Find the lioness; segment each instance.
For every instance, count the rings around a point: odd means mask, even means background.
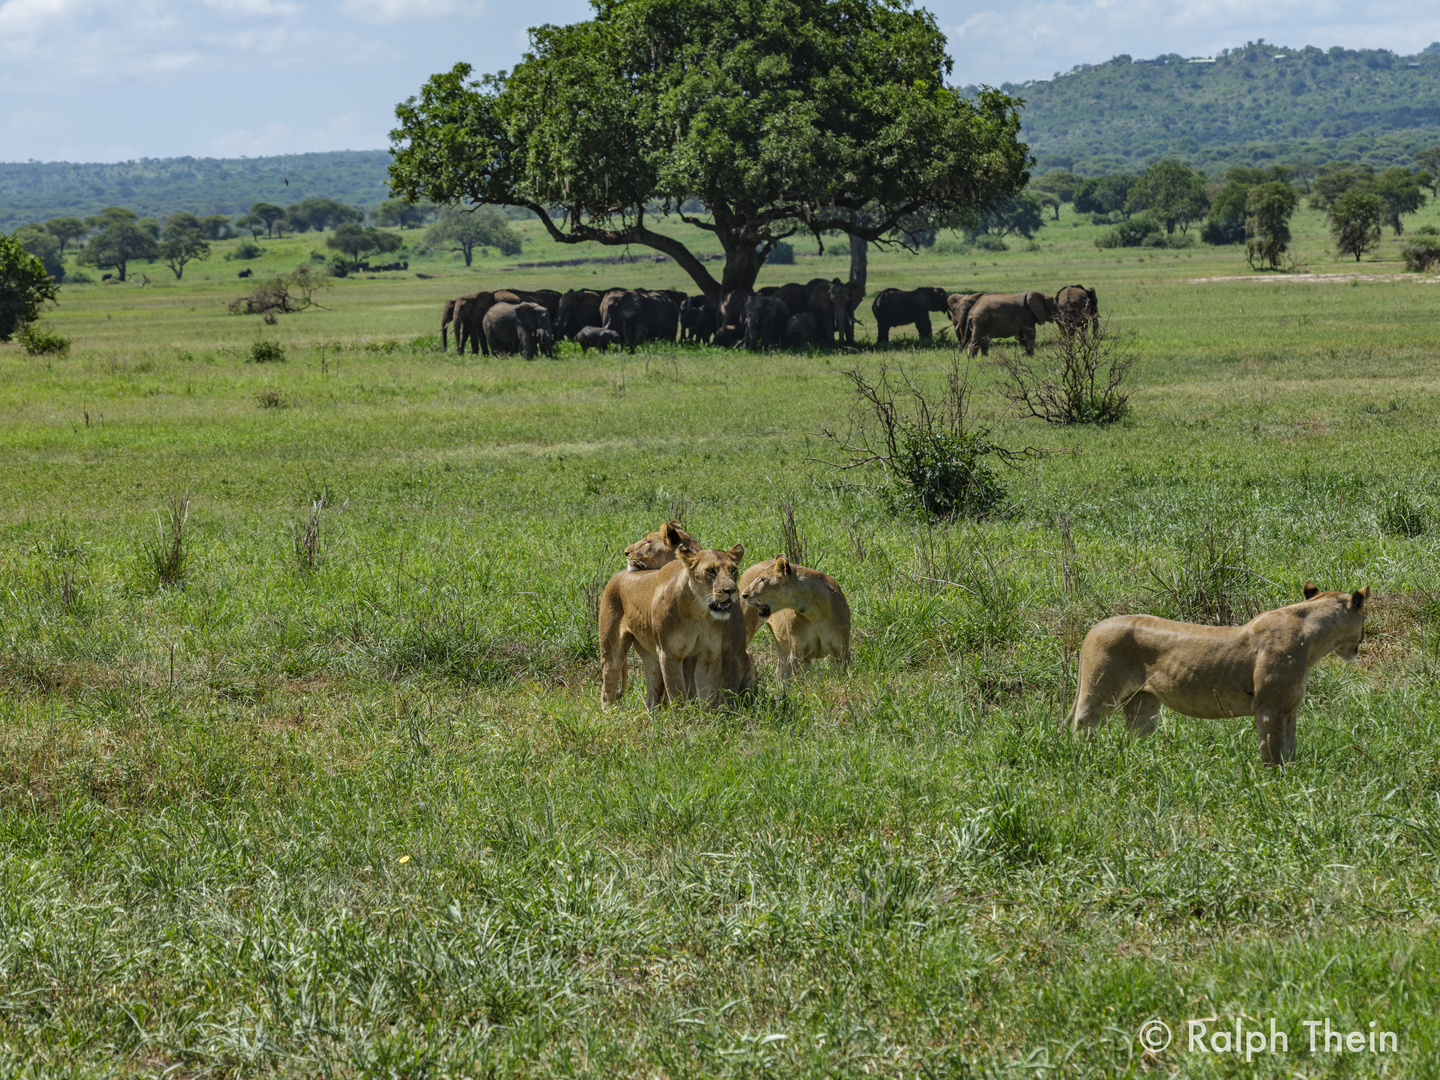
[[[645,674],[647,707],[699,696],[713,705],[721,690],[741,691],[753,674],[746,662],[742,619],[736,617],[740,606],[736,578],[743,544],[728,550],[678,551],[676,559],[657,570],[625,570],[613,576],[602,594],[599,613],[599,634],[602,657],[602,704],[613,704],[622,697],[627,679],[627,656],[632,643],[640,655]]]
[[[626,563],[629,570],[657,569],[673,561],[681,550],[695,553],[702,550],[702,545],[696,538],[681,528],[677,521],[666,521],[661,527],[625,548]]]
[[[1147,615],[1116,616],[1094,625],[1085,637],[1080,652],[1077,695],[1070,716],[1072,731],[1098,727],[1115,707],[1124,707],[1130,730],[1144,736],[1153,731],[1161,705],[1188,716],[1213,720],[1253,714],[1263,764],[1282,764],[1294,758],[1296,713],[1304,698],[1310,667],[1331,652],[1352,663],[1364,636],[1365,606],[1370,594],[1368,585],[1353,593],[1321,592],[1307,581],[1303,601],[1263,613],[1241,627],[1216,627],[1171,621]]]
[[[745,606],[748,625],[753,612],[754,628],[746,627],[752,637],[761,621],[768,624],[778,646],[778,666],[780,677],[786,680],[799,667],[813,660],[834,656],[847,668],[850,661],[850,611],[845,597],[837,582],[826,574],[791,563],[782,555],[773,560],[756,564],[747,570],[740,580],[740,592]]]

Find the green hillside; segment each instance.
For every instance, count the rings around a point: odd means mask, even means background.
[[[1440,42],[1411,57],[1382,50],[1290,49],[1258,42],[1204,60],[1171,54],[1138,62],[1126,54],[1099,65],[1084,65],[1051,80],[1001,87],[1025,99],[1024,131],[1041,169],[1066,168],[1089,174],[1138,169],[1149,161],[1170,155],[1214,173],[1232,165],[1299,159],[1321,162],[1340,158],[1367,159],[1378,165],[1409,164],[1411,153],[1440,142]]]
[[[367,208],[387,198],[386,173],[390,158],[388,150],[334,152],[233,159],[194,158],[150,159],[111,164],[45,163],[0,163],[0,229],[9,230],[20,224],[65,215],[84,217],[112,205],[123,205],[144,216],[162,217],[183,209],[199,214],[240,214],[258,200],[284,205],[312,197],[324,197]]]

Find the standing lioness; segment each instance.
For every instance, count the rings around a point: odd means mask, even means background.
[[[844,666],[849,666],[851,621],[848,603],[838,583],[828,575],[790,562],[782,555],[772,560],[757,564],[748,569],[740,580],[741,597],[744,602],[748,634],[753,636],[762,620],[768,624],[777,643],[779,675],[787,680],[796,669],[816,659],[833,656]]]
[[[1073,731],[1098,727],[1115,707],[1123,707],[1132,732],[1149,735],[1162,705],[1188,716],[1213,720],[1253,714],[1263,763],[1279,765],[1294,758],[1296,714],[1304,698],[1310,667],[1332,652],[1353,663],[1363,638],[1368,585],[1353,593],[1321,592],[1307,581],[1302,602],[1262,613],[1241,627],[1216,627],[1171,621],[1147,615],[1118,616],[1098,623],[1087,633],[1080,650],[1077,694],[1070,718]]]

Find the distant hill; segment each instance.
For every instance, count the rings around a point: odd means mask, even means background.
[[[1024,97],[1023,130],[1042,171],[1066,167],[1085,174],[1138,170],[1158,157],[1177,157],[1214,174],[1231,165],[1302,159],[1320,163],[1336,159],[1368,159],[1377,165],[1410,164],[1411,153],[1440,143],[1440,42],[1413,56],[1400,56],[1385,50],[1293,49],[1258,43],[1226,51],[1213,58],[1188,58],[1173,54],[1141,61],[1124,54],[1102,64],[1081,66],[1052,80],[1002,85],[1004,91]]]
[[[115,204],[147,216],[162,217],[183,209],[199,214],[241,214],[259,200],[285,205],[312,197],[324,197],[367,208],[387,199],[386,179],[390,153],[381,150],[332,152],[236,159],[191,158],[151,159],[112,164],[32,163],[0,163],[0,229],[10,230],[19,224],[67,215],[83,217]]]

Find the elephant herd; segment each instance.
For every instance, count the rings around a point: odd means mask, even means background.
[[[1055,321],[1066,334],[1087,327],[1093,332],[1099,328],[1097,292],[1080,285],[1063,287],[1054,297],[1036,290],[1019,293],[948,293],[940,287],[922,287],[910,290],[884,289],[871,304],[877,327],[877,344],[886,345],[891,327],[914,324],[921,339],[932,338],[931,312],[947,312],[959,346],[973,357],[979,352],[987,355],[993,338],[1014,338],[1033,356],[1037,325]]]
[[[674,290],[612,289],[480,291],[445,302],[440,343],[448,348],[448,332],[453,325],[457,351],[490,354],[552,355],[557,336],[577,341],[584,350],[619,345],[632,349],[646,341],[690,341],[758,350],[785,347],[804,349],[854,344],[855,311],[864,295],[863,285],[816,278],[805,284],[793,283],[726,297],[720,305]],[[987,353],[993,338],[1012,337],[1033,354],[1036,325],[1053,321],[1068,329],[1099,325],[1095,290],[1070,285],[1052,297],[1043,293],[949,293],[938,287],[882,290],[872,303],[879,345],[887,344],[891,328],[913,324],[922,339],[932,338],[931,313],[947,312],[960,347]]]

